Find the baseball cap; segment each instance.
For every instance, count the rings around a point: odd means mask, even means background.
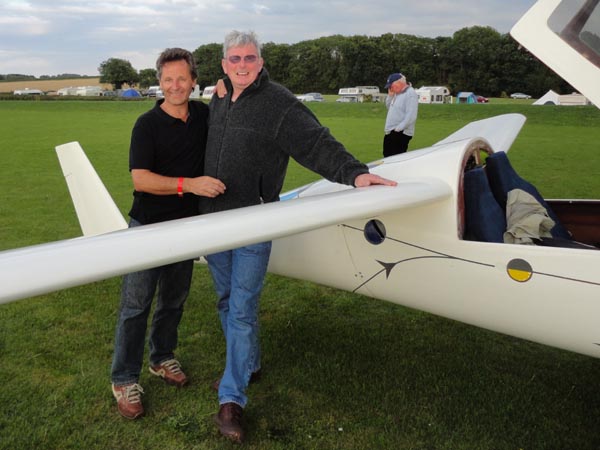
[[[385,86],[385,89],[387,89],[396,81],[405,78],[401,73],[394,73],[389,75]]]

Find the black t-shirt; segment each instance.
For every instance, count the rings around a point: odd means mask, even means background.
[[[145,169],[160,175],[172,177],[196,177],[202,175],[208,126],[208,108],[203,102],[189,101],[189,116],[187,122],[174,118],[162,110],[160,106],[164,100],[157,101],[153,109],[141,115],[134,126],[131,137],[129,169]],[[134,191],[134,200],[129,216],[143,224],[148,224],[192,216],[198,214],[198,198],[193,194],[186,194],[182,197],[176,195],[156,195]]]

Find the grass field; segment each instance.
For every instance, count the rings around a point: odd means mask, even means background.
[[[264,378],[249,390],[247,447],[257,449],[376,449],[589,450],[600,448],[600,393],[597,384],[600,360],[505,336],[392,304],[298,280],[269,275],[261,303]],[[133,423],[120,418],[110,391],[109,373],[120,286],[117,278],[3,305],[0,311],[0,449],[234,449],[215,432],[211,417],[218,405],[209,385],[222,371],[224,346],[215,310],[212,286],[205,267],[198,265],[181,327],[178,356],[193,383],[182,390],[171,389],[145,371],[141,379],[147,416]],[[79,236],[77,222],[53,147],[74,140],[79,141],[125,215],[130,205],[132,188],[127,168],[129,135],[134,121],[153,102],[0,101],[2,175],[0,179],[0,250]],[[546,197],[575,198],[600,198],[600,112],[592,107],[534,107],[524,103],[494,102],[484,105],[422,105],[411,150],[432,144],[470,121],[508,112],[522,112],[529,119],[508,155],[519,173],[535,184]],[[328,102],[308,105],[356,157],[366,162],[379,159],[385,108],[377,104],[339,104]],[[291,163],[285,188],[289,189],[316,179],[315,175]]]

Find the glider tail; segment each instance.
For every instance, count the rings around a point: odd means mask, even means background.
[[[93,236],[127,228],[127,223],[78,142],[72,142],[55,147],[58,157],[80,224],[84,236]]]

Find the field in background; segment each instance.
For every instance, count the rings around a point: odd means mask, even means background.
[[[94,78],[57,79],[25,81],[0,82],[0,93],[12,93],[16,90],[25,89],[37,89],[44,92],[55,91],[65,87],[94,86],[99,86],[107,90],[111,90],[113,85],[99,82],[100,77]]]
[[[38,80],[28,81],[6,82],[0,81],[0,93],[12,93],[16,90],[21,89],[38,89],[44,92],[51,92],[66,87],[91,86],[99,86],[107,90],[112,90],[112,84],[102,83],[99,82],[100,78],[96,77],[94,78],[82,78],[55,80]],[[490,98],[490,103],[495,104],[507,103],[512,105],[525,104],[532,104],[536,99],[522,100],[516,100],[508,98]],[[328,94],[323,96],[327,102],[335,102],[340,96]]]
[[[288,278],[268,276],[261,305],[264,378],[251,388],[246,417],[249,431],[247,449],[391,449],[480,450],[600,449],[600,393],[597,386],[599,360],[505,336],[378,300]],[[116,278],[0,306],[0,449],[148,449],[234,449],[217,434],[210,418],[217,408],[216,396],[209,386],[222,371],[224,347],[214,304],[215,298],[206,267],[198,265],[181,327],[178,357],[193,382],[181,391],[167,386],[144,371],[141,379],[147,416],[132,423],[119,417],[110,391],[109,376],[120,281]],[[0,101],[0,154],[3,161],[0,179],[0,250],[78,236],[79,228],[54,150],[55,145],[79,140],[124,214],[130,206],[132,186],[127,168],[130,131],[137,116],[154,105],[151,100],[136,102]],[[600,198],[600,112],[592,107],[537,107],[513,103],[478,105],[422,105],[411,149],[428,146],[471,121],[507,112],[521,112],[529,118],[508,155],[519,173],[534,183],[546,197]],[[307,104],[356,157],[366,162],[380,159],[384,109],[381,104]],[[318,178],[292,162],[284,188],[290,189]]]
[[[514,99],[507,97],[505,98],[489,98],[489,104],[500,104],[523,105],[529,105],[533,103],[537,99]],[[337,96],[339,95],[329,94],[327,95],[323,95],[325,102],[337,102],[335,101],[341,97]],[[453,103],[457,102],[456,101],[456,96],[452,96]],[[425,105],[426,107],[435,106],[441,106],[439,105]],[[479,104],[479,106],[485,106],[485,104]],[[476,105],[464,105],[467,106],[478,106]]]

